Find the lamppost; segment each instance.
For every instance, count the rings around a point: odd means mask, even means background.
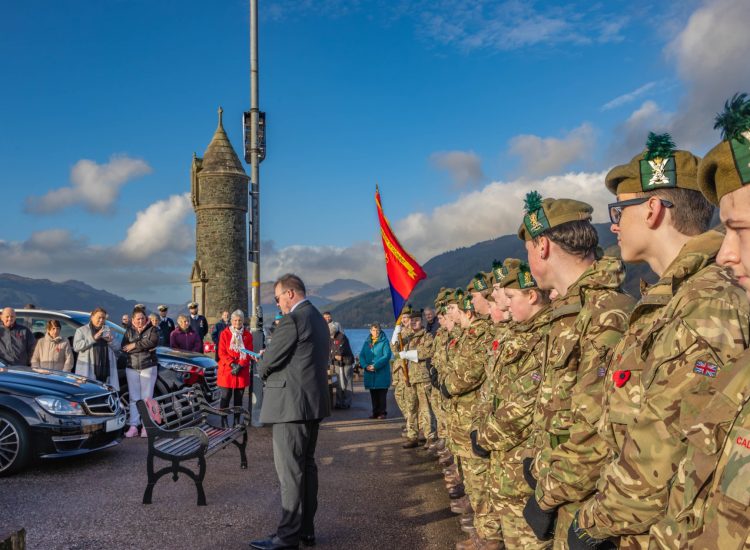
[[[256,352],[263,348],[264,336],[262,326],[263,316],[260,295],[260,233],[259,182],[259,164],[265,157],[265,114],[259,110],[258,45],[258,0],[250,0],[250,111],[244,113],[243,124],[245,161],[251,166],[250,188],[249,195],[248,258],[251,268],[250,296],[251,300],[251,331]],[[262,426],[259,420],[263,392],[261,379],[256,379],[253,384],[252,405],[252,426]],[[253,376],[257,378],[255,371]]]

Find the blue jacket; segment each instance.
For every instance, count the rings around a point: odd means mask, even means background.
[[[386,389],[390,387],[391,383],[391,379],[390,360],[392,355],[389,342],[385,334],[381,332],[379,338],[373,345],[370,336],[365,342],[360,353],[359,357],[363,372],[364,387],[367,389]],[[366,370],[366,367],[372,364],[376,370],[373,372]]]

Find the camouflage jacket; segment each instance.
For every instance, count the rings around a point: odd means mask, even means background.
[[[434,337],[423,328],[418,331],[412,333],[405,347],[406,350],[417,350],[418,362],[407,361],[409,380],[411,384],[426,383],[430,383],[429,368],[433,354]]]
[[[536,406],[534,418],[535,431],[534,446],[537,451],[533,473],[537,480],[536,497],[542,509],[553,509],[566,503],[582,500],[594,490],[602,462],[607,453],[607,447],[597,433],[596,424],[600,417],[604,375],[613,349],[626,329],[628,316],[635,300],[622,292],[620,288],[625,276],[624,264],[617,259],[605,257],[595,262],[571,287],[565,295],[555,300],[552,307],[544,376]]]
[[[645,289],[631,317],[632,326],[618,346],[607,376],[604,410],[599,428],[603,439],[608,443],[610,459],[602,469],[595,496],[584,503],[579,513],[579,523],[594,537],[645,534],[651,529],[651,537],[667,547],[678,547],[676,522],[690,512],[684,507],[687,430],[699,420],[727,361],[742,351],[748,345],[750,309],[743,291],[734,283],[729,273],[714,263],[722,239],[721,233],[710,231],[690,239],[656,284]],[[622,542],[636,545],[633,539]]]
[[[444,369],[447,361],[447,345],[451,337],[447,329],[443,327],[439,327],[433,339],[433,343],[432,366],[439,372]]]
[[[412,332],[409,327],[404,327],[400,334],[400,339],[391,345],[391,349],[394,359],[392,363],[392,376],[394,384],[402,382],[405,382],[405,378],[404,373],[407,361],[404,360],[399,357],[399,353],[405,349],[407,345]]]
[[[704,409],[707,414],[688,433],[689,446],[688,459],[691,467],[686,476],[686,496],[690,494],[690,486],[695,488],[692,492],[698,495],[692,507],[700,521],[694,521],[693,529],[687,530],[687,546],[693,548],[714,548],[723,550],[746,549],[750,544],[750,349],[726,368],[724,380],[719,381],[716,393]]]
[[[455,351],[449,351],[449,356],[451,363],[443,381],[447,390],[451,395],[451,417],[450,421],[451,431],[451,438],[455,445],[465,450],[464,456],[474,457],[471,451],[470,433],[472,426],[472,415],[475,403],[478,397],[480,388],[485,378],[485,365],[487,354],[487,349],[493,337],[488,321],[481,319],[475,319],[468,328],[463,331],[455,346]]]
[[[497,370],[503,366],[500,360],[501,354],[506,340],[512,333],[511,327],[514,325],[510,322],[502,322],[491,325],[491,330],[494,336],[487,349],[487,353],[485,365],[485,379],[480,388],[478,398],[475,403],[474,409],[472,415],[472,430],[478,429],[480,420],[490,413],[493,403],[493,396],[495,393],[495,385],[498,381],[499,377]]]

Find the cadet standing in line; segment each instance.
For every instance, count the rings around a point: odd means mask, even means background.
[[[436,455],[446,447],[445,440],[447,433],[446,410],[444,406],[444,399],[439,389],[439,380],[440,372],[444,370],[447,357],[447,345],[450,339],[450,330],[446,320],[444,298],[449,289],[441,288],[434,303],[439,327],[436,332],[433,341],[433,355],[430,369],[431,395],[431,402],[433,406],[433,412],[436,418],[438,439],[430,449]]]
[[[523,517],[523,508],[532,491],[523,476],[523,460],[531,455],[532,421],[544,367],[550,312],[548,292],[539,289],[529,270],[528,265],[517,260],[507,260],[501,283],[514,321],[502,345],[497,367],[493,371],[491,407],[479,421],[477,431],[472,438],[477,453],[490,452],[489,491],[492,518],[500,524],[496,539],[502,541],[507,549],[541,549],[551,547],[551,543],[539,541]]]
[[[696,175],[699,158],[686,151],[676,150],[669,134],[649,134],[646,149],[629,163],[612,169],[606,177],[606,187],[618,197],[610,207],[612,229],[617,235],[624,261],[645,261],[659,277],[659,282],[642,289],[642,296],[630,318],[630,326],[617,347],[608,372],[603,416],[599,427],[609,458],[602,469],[595,494],[584,503],[569,531],[569,543],[578,549],[605,545],[607,538],[620,536],[622,548],[647,548],[650,540],[659,547],[674,548],[683,547],[671,522],[664,517],[682,514],[681,504],[686,480],[677,472],[685,466],[688,427],[700,418],[724,364],[748,346],[750,310],[744,293],[715,261],[723,236],[715,231],[707,231],[714,209],[699,191]]]
[[[688,540],[689,547],[723,550],[738,550],[750,546],[750,351],[746,351],[717,377],[717,394],[705,405],[706,416],[689,431],[689,444],[696,452],[696,467],[685,473],[692,478],[700,472],[700,481],[711,481],[699,486],[708,488],[708,498],[701,508],[696,506],[699,516],[694,519],[695,529]],[[738,94],[727,102],[724,113],[717,118],[717,127],[721,128],[724,140],[711,150],[699,165],[698,178],[702,192],[712,203],[720,205],[721,219],[726,228],[726,234],[717,258],[719,264],[730,268],[750,299],[750,157],[750,102],[746,94]]]
[[[430,381],[429,368],[433,352],[433,336],[423,328],[422,310],[413,310],[410,316],[410,324],[411,332],[408,342],[405,343],[404,350],[400,352],[400,358],[405,361],[408,369],[408,377],[416,398],[418,415],[418,424],[426,440],[426,444],[432,444],[437,439],[431,401],[431,392],[432,386]],[[416,437],[402,444],[402,448],[416,448],[419,444]]]
[[[391,339],[391,347],[394,359],[392,365],[392,376],[394,387],[394,396],[405,420],[405,429],[401,432],[408,440],[417,439],[418,435],[417,409],[416,396],[409,380],[407,362],[400,358],[400,353],[405,347],[411,334],[410,323],[411,306],[407,305],[403,309]]]
[[[481,385],[485,378],[485,364],[487,356],[487,349],[492,339],[492,333],[488,326],[487,321],[476,317],[471,296],[461,293],[456,302],[449,304],[448,310],[463,328],[463,332],[459,340],[451,369],[441,385],[441,390],[444,396],[452,400],[452,435],[455,445],[455,454],[460,458],[465,488],[472,509],[476,510],[477,502],[484,490],[484,477],[487,467],[487,458],[478,458],[473,454],[470,437],[472,416]],[[456,545],[457,550],[462,550],[477,547],[476,539],[472,538]]]
[[[614,347],[627,327],[627,317],[635,301],[621,290],[625,275],[623,262],[613,258],[597,258],[598,236],[591,222],[592,206],[582,202],[568,199],[543,199],[534,191],[526,196],[526,214],[517,234],[525,243],[531,271],[540,288],[557,291],[560,295],[553,303],[544,375],[534,417],[534,437],[535,459],[524,462],[528,474],[537,480],[535,495],[530,497],[524,510],[524,516],[538,537],[543,540],[554,537],[554,548],[565,548],[568,528],[581,500],[591,492],[598,477],[602,449],[595,426],[601,414],[601,401],[605,368]]]

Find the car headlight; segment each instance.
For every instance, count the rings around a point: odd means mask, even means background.
[[[46,411],[51,414],[58,415],[85,415],[84,411],[80,403],[52,396],[40,396],[35,398],[35,401]]]
[[[172,361],[167,361],[158,363],[163,367],[178,372],[194,374],[203,374],[203,368],[198,366],[187,363],[176,362]]]

